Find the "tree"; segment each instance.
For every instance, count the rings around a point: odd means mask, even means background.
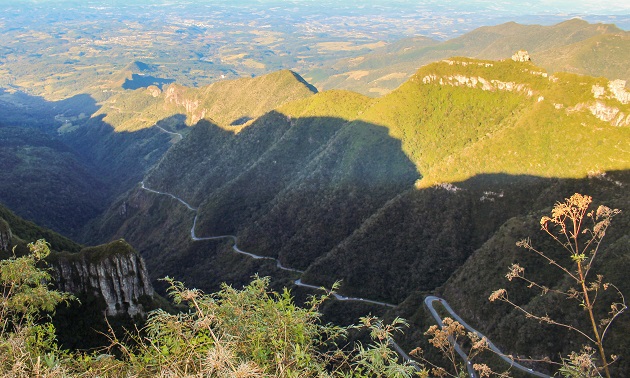
[[[526,282],[529,288],[537,289],[544,295],[554,293],[576,302],[585,312],[590,329],[583,329],[576,325],[557,321],[546,315],[535,314],[511,301],[505,289],[498,289],[491,294],[489,301],[499,300],[508,303],[528,317],[544,323],[563,327],[582,336],[590,345],[585,346],[580,352],[571,354],[565,361],[561,372],[570,376],[598,376],[602,370],[606,377],[610,378],[609,365],[617,359],[615,355],[607,356],[604,345],[604,340],[614,320],[627,309],[622,292],[613,284],[604,281],[603,275],[594,273],[592,268],[596,259],[601,253],[600,249],[602,241],[613,217],[621,212],[617,209],[611,209],[601,204],[596,210],[589,209],[593,199],[589,196],[576,193],[565,201],[556,203],[550,216],[543,216],[540,221],[541,229],[567,252],[570,258],[569,263],[562,263],[562,257],[554,258],[552,254],[540,251],[534,247],[528,238],[517,242],[517,246],[524,248],[536,254],[567,277],[571,283],[568,288],[551,288],[540,284],[526,277],[524,267],[513,263],[505,277],[509,280],[517,279]],[[603,317],[593,307],[602,298],[601,291],[612,290],[616,295],[617,300],[613,300],[609,305],[610,311]],[[594,357],[593,349],[598,350],[599,362]]]

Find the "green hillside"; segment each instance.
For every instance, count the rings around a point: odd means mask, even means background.
[[[315,90],[300,77],[291,71],[281,71],[260,77],[218,82],[204,88],[188,88],[175,84],[168,85],[163,92],[155,86],[123,92],[110,98],[84,125],[62,135],[64,141],[74,148],[86,160],[92,163],[113,187],[117,195],[125,191],[140,181],[149,168],[155,165],[172,144],[179,142],[181,137],[190,131],[188,127],[205,118],[217,123],[229,133],[235,133],[252,120],[285,102],[311,96]]]
[[[3,251],[3,257],[7,257],[10,250],[14,245],[19,245],[21,251],[25,244],[24,240],[31,240],[46,239],[53,250],[61,251],[78,252],[82,247],[81,245],[48,229],[39,226],[32,222],[23,219],[4,206],[0,205],[0,232],[5,234],[11,229],[11,241],[8,245],[8,249]]]
[[[401,140],[405,152],[416,165],[422,177],[417,186],[427,187],[444,182],[462,181],[480,174],[497,173],[551,177],[583,177],[590,172],[628,169],[630,162],[628,151],[630,110],[627,92],[622,88],[618,99],[608,80],[568,74],[549,75],[532,64],[509,61],[497,62],[472,60],[465,58],[454,58],[422,67],[410,80],[395,91],[379,100],[362,117],[365,121],[389,126],[391,135]],[[598,87],[602,92],[601,96],[593,93]]]
[[[496,26],[484,27],[479,28],[463,36],[452,40],[453,43],[464,45],[463,51],[476,54],[472,57],[492,59],[508,58],[515,51],[522,49],[535,53],[560,46],[568,45],[599,35],[625,33],[622,30],[611,24],[591,24],[579,18],[575,18],[552,26],[530,25],[523,25],[511,22]]]
[[[592,324],[580,318],[591,310],[605,318],[613,286],[604,285],[592,309],[586,300],[572,309],[564,304],[582,295],[567,289],[571,280],[547,268],[555,264],[587,261],[586,255],[560,253],[540,229],[553,204],[578,192],[593,196],[596,202],[620,209],[606,235],[593,268],[630,299],[630,190],[630,33],[610,24],[591,24],[578,18],[549,26],[510,23],[478,29],[445,42],[419,36],[389,43],[361,28],[340,34],[331,23],[317,33],[319,18],[311,14],[278,35],[276,24],[248,26],[254,33],[236,32],[245,14],[235,13],[210,33],[211,17],[198,26],[190,19],[152,21],[165,31],[145,33],[150,24],[118,22],[122,29],[102,34],[96,18],[84,20],[95,27],[85,32],[62,32],[67,26],[10,29],[0,62],[0,161],[0,287],[0,375],[45,376],[101,375],[106,376],[310,376],[407,377],[413,368],[399,365],[381,321],[364,317],[365,327],[338,328],[368,313],[409,319],[411,325],[399,339],[405,351],[431,348],[424,333],[433,320],[422,300],[429,294],[446,298],[461,316],[492,339],[506,354],[533,357],[535,368],[553,375],[558,368],[540,362],[579,351],[585,339],[526,317],[512,306],[488,302],[490,294],[503,287],[521,308],[588,329]],[[621,358],[611,367],[614,376],[630,376],[630,317],[626,312],[611,327],[606,349]],[[79,300],[40,316],[22,309],[51,309],[47,277],[35,268],[49,266],[57,286],[76,293]],[[180,314],[170,304],[151,314],[147,328],[117,339],[120,326],[133,327],[159,304],[153,291],[171,294]],[[517,261],[541,284],[542,295],[506,278],[508,267]],[[515,245],[524,238],[554,258],[542,262]],[[28,242],[38,240],[46,255],[46,261],[30,256]],[[63,352],[57,347],[94,348],[112,345],[93,354]],[[319,287],[336,288],[334,298],[312,297]],[[184,55],[169,54],[188,39],[197,41]],[[354,338],[368,340],[365,330],[373,331],[367,349],[352,343]],[[272,67],[290,66],[301,72],[285,70],[254,76]],[[72,21],[59,8],[51,17]],[[17,286],[29,294],[14,300]],[[21,93],[18,87],[47,98]],[[347,57],[324,65],[332,57]]]
[[[366,222],[347,240],[335,247],[321,260],[309,267],[306,275],[316,281],[323,279],[329,284],[342,276],[355,295],[376,295],[383,299],[395,297],[400,300],[414,287],[429,290],[451,274],[497,227],[511,216],[527,211],[532,197],[521,188],[541,190],[545,178],[563,179],[597,177],[611,170],[627,170],[630,166],[630,129],[595,117],[589,109],[599,101],[623,114],[624,123],[629,112],[628,105],[614,98],[606,80],[567,74],[549,76],[529,63],[480,61],[463,58],[451,58],[450,60],[425,66],[406,83],[390,94],[379,99],[361,116],[361,120],[388,126],[391,137],[400,139],[403,150],[421,176],[415,187],[389,202]],[[496,210],[478,200],[494,201],[495,196],[507,196],[509,191],[520,200],[489,218],[487,212]],[[371,264],[354,266],[345,262],[364,256]],[[396,245],[393,249],[403,256],[390,261],[392,239]],[[595,100],[592,90],[596,86],[606,92]],[[368,283],[361,283],[368,272],[376,278]],[[439,255],[440,263],[426,263]],[[466,182],[469,187],[460,188],[458,182]],[[415,215],[399,215],[405,209]],[[401,278],[400,272],[410,272]]]
[[[256,229],[249,231],[253,238],[243,238],[245,244],[266,254],[268,243],[276,245],[289,237],[295,236],[294,243],[304,238],[318,237],[322,243],[312,243],[310,252],[302,252],[310,261],[347,236],[364,218],[403,187],[412,185],[417,176],[413,165],[406,163],[398,142],[388,137],[384,128],[363,124],[352,124],[348,120],[356,117],[372,102],[369,98],[349,92],[330,91],[286,105],[260,118],[236,135],[214,125],[202,122],[195,127],[186,138],[172,148],[160,164],[145,180],[148,186],[176,193],[194,206],[200,206],[199,231],[210,227],[217,234],[234,233],[246,225],[258,225]],[[126,200],[138,215],[122,215],[111,211],[104,229],[123,226],[117,235],[146,246],[146,234],[161,233],[159,239],[172,238],[186,244],[191,213],[163,199],[153,198],[160,203],[146,207],[151,194],[141,191]],[[293,208],[296,201],[301,201],[305,193],[311,193],[309,208],[330,219],[326,227],[335,235],[317,229],[322,226],[319,218],[302,211],[299,219],[314,226],[300,229],[300,222],[286,223],[286,204]],[[166,255],[166,251],[157,251],[152,246],[148,263],[165,274],[168,266],[153,254]],[[136,219],[151,211],[152,226],[138,226]],[[347,197],[348,209],[339,206],[339,196]],[[285,227],[279,228],[274,224],[278,218],[284,218]],[[293,253],[286,253],[288,259],[303,264]],[[363,198],[363,207],[356,207],[356,198]],[[330,214],[331,208],[339,208],[343,213]],[[282,235],[266,234],[266,228]],[[169,224],[165,230],[160,224]],[[282,250],[291,251],[291,245]]]
[[[584,340],[561,328],[542,324],[527,318],[510,306],[488,301],[489,294],[500,288],[506,288],[516,303],[535,313],[544,313],[562,322],[589,327],[581,321],[582,311],[570,308],[574,304],[560,305],[567,300],[555,296],[541,296],[538,292],[526,289],[522,282],[508,282],[505,276],[511,264],[518,263],[525,268],[528,277],[553,289],[561,289],[566,283],[561,274],[532,253],[516,246],[518,240],[529,238],[534,246],[558,261],[563,261],[567,257],[551,239],[540,230],[540,216],[549,215],[551,199],[566,198],[576,192],[590,193],[596,206],[602,204],[612,208],[622,209],[622,213],[614,217],[601,246],[596,273],[604,275],[604,281],[616,284],[625,295],[630,292],[630,285],[625,276],[630,264],[630,252],[627,232],[630,220],[627,210],[630,206],[627,187],[630,177],[626,172],[609,172],[606,178],[556,181],[549,189],[542,191],[532,207],[537,210],[509,219],[471,256],[440,290],[443,295],[464,319],[471,319],[481,332],[486,332],[495,343],[522,356],[543,357],[550,353],[565,354],[577,348]],[[626,336],[630,328],[630,319],[624,313],[611,331],[606,348],[625,356],[613,366],[617,376],[626,376],[630,370],[625,354],[630,342]],[[607,292],[596,309],[601,316],[611,310],[605,305],[611,298]]]
[[[520,187],[543,188],[547,179],[596,178],[612,170],[626,170],[630,167],[628,117],[630,111],[621,94],[605,80],[568,74],[549,75],[531,63],[454,58],[422,67],[409,81],[387,96],[375,99],[344,91],[328,91],[285,105],[253,121],[236,134],[207,122],[198,123],[182,141],[177,143],[143,181],[148,187],[177,195],[200,210],[195,233],[202,236],[237,234],[241,248],[263,255],[278,257],[286,265],[307,269],[310,279],[330,283],[337,279],[348,279],[346,290],[359,294],[400,301],[416,286],[412,278],[393,286],[396,290],[388,294],[385,283],[351,283],[350,277],[363,275],[345,262],[349,254],[360,253],[374,270],[386,261],[374,258],[389,249],[389,236],[403,232],[396,240],[402,255],[413,254],[418,269],[423,270],[421,256],[443,250],[450,251],[436,267],[443,272],[420,285],[428,289],[439,285],[508,218],[528,210],[532,199]],[[170,274],[161,258],[178,259],[168,251],[193,248],[188,235],[194,213],[172,199],[156,196],[138,188],[112,206],[96,232],[97,238],[124,237],[143,252],[160,274]],[[480,197],[488,201],[509,190],[523,198],[503,214],[495,214],[490,205],[478,202]],[[439,228],[425,234],[426,244],[417,244],[412,231],[417,228],[428,229],[428,218]],[[456,182],[470,182],[469,192],[459,193]],[[165,240],[176,240],[167,250],[157,250]],[[401,209],[417,212],[417,218],[407,219]],[[598,109],[618,113],[610,121]],[[444,208],[429,218],[419,215]],[[492,213],[493,218],[477,224],[476,218],[486,219]],[[357,247],[369,239],[367,250]],[[393,274],[399,270],[382,267]],[[457,237],[449,236],[458,229]]]
[[[531,25],[523,25],[511,22],[495,26],[482,27],[459,37],[441,43],[425,39],[410,39],[376,50],[365,56],[339,61],[326,70],[322,70],[305,73],[305,77],[321,89],[343,88],[374,96],[385,94],[394,89],[404,82],[420,67],[431,62],[453,56],[462,56],[481,59],[509,59],[514,52],[521,49],[527,50],[536,64],[550,72],[566,71],[575,73],[606,77],[611,80],[618,79],[630,80],[627,69],[627,46],[628,33],[613,25],[603,24],[591,24],[579,19],[572,19],[552,26]]]
[[[112,199],[139,181],[146,170],[158,160],[170,145],[171,136],[157,128],[124,135],[113,133],[113,129],[98,117],[90,117],[100,107],[90,95],[84,94],[57,101],[48,101],[43,98],[15,91],[0,90],[0,152],[3,166],[0,185],[0,201],[24,217],[51,228],[66,235],[83,241],[84,227],[104,210]],[[172,119],[161,121],[166,126],[175,123]]]
[[[144,89],[123,92],[98,109],[93,99],[85,94],[61,101],[53,102],[18,92],[0,91],[0,152],[2,169],[0,173],[0,202],[12,209],[22,216],[79,240],[86,241],[98,226],[93,222],[116,197],[138,183],[150,167],[156,164],[172,144],[180,140],[179,132],[186,133],[195,113],[189,104],[199,104],[201,112],[219,121],[230,133],[237,132],[244,123],[288,101],[311,96],[316,90],[292,71],[283,71],[256,78],[220,82],[201,89],[194,89],[171,85],[168,95],[152,87],[160,93],[158,98],[153,97]],[[151,66],[135,61],[127,67],[121,81],[134,75],[151,73]],[[114,103],[125,111],[105,114]]]
[[[274,108],[290,100],[294,100],[312,95],[317,90],[292,71],[285,70],[272,73],[259,77],[220,81],[201,88],[189,88],[175,84],[164,86],[163,91],[156,86],[123,92],[107,100],[94,116],[104,115],[103,121],[108,123],[117,131],[135,131],[153,126],[162,120],[179,115],[184,117],[188,126],[192,125],[203,119],[211,120],[225,127],[238,127]]]
[[[284,266],[305,270],[304,283],[329,286],[342,279],[341,293],[395,303],[441,287],[512,219],[521,219],[576,191],[611,198],[624,193],[630,161],[627,91],[609,80],[563,73],[551,75],[530,62],[494,61],[456,57],[427,65],[391,94],[375,99],[347,91],[327,91],[283,105],[243,126],[237,134],[211,122],[201,121],[144,177],[146,187],[178,196],[198,210],[195,236],[236,235],[241,250],[278,258]],[[243,285],[253,273],[274,275],[277,285],[290,285],[300,274],[279,270],[274,261],[234,254],[230,239],[193,242],[189,236],[195,213],[173,198],[143,190],[138,186],[111,207],[97,231],[100,238],[123,237],[142,252],[154,278],[166,275],[185,277],[189,285],[215,291],[223,280]]]

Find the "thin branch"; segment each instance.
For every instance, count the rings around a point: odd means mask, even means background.
[[[548,261],[549,264],[555,266],[563,271],[567,274],[572,278],[577,281],[578,279],[576,276],[564,267],[556,262],[556,261],[548,257],[542,252],[539,251],[530,245],[529,244],[526,248],[532,251],[533,251]]]
[[[535,287],[539,289],[543,292],[543,295],[549,292],[558,294],[564,296],[568,298],[574,298],[574,295],[570,294],[570,293],[555,289],[552,289],[548,287],[539,284],[526,278],[525,276],[517,276],[514,278],[518,278],[522,280],[528,284],[528,288],[530,288]]]
[[[499,299],[511,305],[518,310],[524,313],[527,318],[532,318],[542,323],[550,324],[560,326],[574,331],[580,334],[590,341],[596,344],[596,341],[588,335],[579,329],[573,326],[566,324],[557,322],[552,319],[548,317],[544,317],[536,315],[526,310],[520,306],[511,301],[507,298],[507,294],[506,294]]]
[[[608,322],[608,323],[602,333],[601,339],[603,343],[603,341],[605,336],[609,328],[615,319],[627,309],[627,306],[625,302],[625,298],[622,293],[618,288],[618,287],[613,284],[608,284],[608,285],[613,287],[621,298],[621,302],[622,308],[619,310],[615,311],[613,307],[613,311],[614,313],[612,317]],[[611,307],[615,305],[616,303],[612,303]]]
[[[574,253],[572,249],[573,248],[568,248],[567,245],[571,246],[570,240],[566,243],[563,242],[555,235],[546,228],[543,228],[544,231],[549,235],[559,244],[566,250],[570,253],[572,254]],[[562,234],[566,236],[566,233],[562,232],[564,233]],[[565,227],[562,228],[565,229]]]

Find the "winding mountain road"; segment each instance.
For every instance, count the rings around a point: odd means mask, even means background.
[[[333,297],[341,301],[354,301],[373,304],[393,308],[397,306],[389,303],[376,301],[363,298],[355,297],[350,297],[344,296],[333,292]],[[323,287],[302,283],[301,279],[299,279],[294,282],[296,286],[300,286],[317,290],[325,290]]]
[[[259,260],[272,260],[276,262],[276,266],[282,270],[302,274],[304,271],[283,266],[279,260],[273,257],[257,255],[249,252],[244,251],[238,248],[236,235],[222,235],[216,236],[198,237],[195,232],[196,225],[198,217],[198,209],[192,206],[182,199],[170,193],[163,192],[146,187],[144,180],[141,183],[141,189],[155,194],[167,196],[183,204],[186,208],[195,213],[193,223],[190,232],[191,240],[198,241],[229,239],[232,241],[232,249],[237,253]],[[439,302],[448,311],[451,316],[469,331],[481,338],[486,337],[466,323],[462,318],[458,316],[450,306],[444,299],[434,296],[427,296],[424,301],[431,314],[441,328],[443,325],[442,319],[433,306],[434,302]],[[488,346],[495,353],[514,368],[538,377],[547,378],[551,378],[550,376],[533,370],[519,364],[498,349],[493,343],[488,340]],[[343,301],[353,301],[372,304],[392,308],[397,306],[393,304],[356,297],[348,297],[333,292],[333,296],[338,300]],[[451,341],[454,345],[455,350],[462,359],[471,378],[477,378],[477,375],[473,368],[472,363],[468,360],[467,355],[458,343]],[[409,357],[399,345],[394,340],[390,340],[392,347],[401,355],[404,360],[409,361],[419,368],[416,362]],[[300,278],[293,282],[297,286],[319,290],[326,290],[322,287],[303,283]],[[158,126],[161,131],[179,135],[181,141],[183,137],[182,134],[170,132]]]
[[[425,304],[430,311],[433,317],[441,328],[443,327],[442,319],[433,306],[434,302],[439,302],[451,316],[455,320],[461,324],[464,328],[473,333],[480,338],[484,338],[485,336],[470,326],[459,316],[455,313],[446,300],[435,296],[427,296],[424,301]],[[486,338],[489,348],[497,355],[514,368],[528,373],[535,376],[545,378],[551,378],[551,376],[538,372],[519,364],[499,350],[491,341]],[[455,350],[466,364],[468,372],[471,377],[475,377],[475,373],[472,367],[472,363],[468,361],[467,354],[462,349],[459,344],[455,343]]]
[[[169,134],[173,135],[177,135],[180,141],[183,139],[183,135],[180,133],[169,131],[160,126],[158,126],[156,125],[157,128],[163,132]]]

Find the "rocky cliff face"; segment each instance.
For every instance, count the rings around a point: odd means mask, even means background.
[[[187,116],[190,120],[191,124],[195,124],[206,116],[207,110],[201,106],[202,101],[195,95],[188,95],[186,94],[187,88],[178,85],[172,84],[165,90],[164,102],[167,104],[173,104],[180,108],[184,108]],[[155,97],[158,96],[151,94]]]
[[[3,252],[8,252],[10,248],[10,241],[12,237],[12,233],[10,228],[8,224],[4,219],[0,218],[0,252],[5,251]]]
[[[626,126],[630,125],[630,114],[626,114],[617,106],[613,106],[600,101],[600,99],[614,101],[615,100],[624,105],[630,104],[630,92],[625,90],[626,80],[613,80],[608,83],[607,88],[599,85],[593,85],[592,88],[593,97],[597,100],[595,103],[588,106],[588,110],[597,118],[614,126]],[[584,107],[584,104],[578,104],[578,106]]]
[[[52,268],[52,274],[56,289],[71,293],[80,298],[89,298],[92,304],[82,302],[82,306],[90,306],[97,302],[97,312],[102,312],[108,316],[144,316],[147,310],[146,306],[152,306],[155,294],[148,275],[144,260],[140,256],[131,246],[122,239],[98,246],[84,248],[49,231],[41,229],[31,223],[25,222],[6,211],[10,218],[0,217],[0,251],[5,256],[17,245],[16,251],[18,255],[27,251],[26,242],[37,239],[45,239],[50,242],[52,252],[47,258],[48,266]],[[83,307],[79,311],[94,311]],[[20,238],[21,235],[28,235],[28,238]]]
[[[153,297],[154,293],[144,262],[138,253],[128,244],[121,239],[101,246],[87,248],[76,254],[59,254],[52,262],[58,289],[78,295],[85,294],[103,298],[105,305],[104,313],[108,316],[129,316],[144,315],[146,310],[141,303],[143,298]]]

